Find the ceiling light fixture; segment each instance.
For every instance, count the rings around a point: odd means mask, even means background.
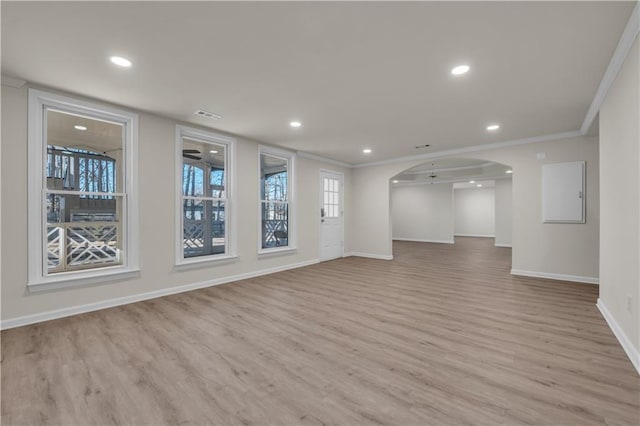
[[[129,60],[125,58],[118,56],[112,56],[111,55],[110,60],[112,63],[121,67],[125,67],[127,68],[132,66],[132,62]]]
[[[510,174],[514,173],[513,172],[512,170],[506,170],[505,173]]]
[[[367,148],[365,150],[364,148],[362,152],[366,154],[370,154],[372,151],[371,149]]]
[[[82,131],[86,131],[88,127],[80,125],[76,125],[75,124],[74,129]]]
[[[500,127],[500,125],[496,124],[491,124],[486,127],[486,130],[490,131],[494,131],[499,129]]]
[[[216,154],[219,152],[216,150],[210,150],[209,153],[212,154]]]
[[[297,121],[291,121],[289,124],[290,126],[294,128],[298,128],[302,126],[301,122]]]
[[[475,182],[475,180],[473,180],[469,181],[470,184],[474,184]]]
[[[469,65],[460,65],[455,67],[451,70],[451,74],[456,75],[461,75],[467,73],[470,69]]]
[[[477,184],[477,187],[481,187],[484,185],[480,184]]]
[[[400,183],[398,182],[400,181],[396,180],[391,181],[395,184]]]

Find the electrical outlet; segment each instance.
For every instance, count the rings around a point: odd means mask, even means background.
[[[627,309],[629,313],[632,313],[633,299],[631,295],[628,295],[627,298]]]

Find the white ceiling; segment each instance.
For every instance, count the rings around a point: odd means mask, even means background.
[[[576,130],[580,127],[635,2],[258,2],[13,2],[2,2],[2,74],[245,136],[250,138],[351,163],[358,163]],[[131,69],[119,69],[108,62],[110,55],[126,56],[135,63]],[[192,115],[199,108],[223,115],[223,120],[213,121]],[[449,70],[461,62],[471,65],[470,73],[454,78]],[[495,134],[484,131],[489,122],[499,122],[503,127]],[[292,130],[287,124],[296,118],[304,125]],[[430,148],[418,150],[413,147],[430,143]],[[373,148],[373,154],[362,154],[364,147]]]

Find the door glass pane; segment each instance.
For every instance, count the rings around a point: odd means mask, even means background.
[[[325,214],[325,217],[339,217],[340,213],[340,205],[339,180],[331,178],[324,178],[323,187],[324,187],[323,202],[323,206]]]

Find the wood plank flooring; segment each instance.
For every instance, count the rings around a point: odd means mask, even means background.
[[[636,425],[640,424],[640,379],[596,308],[597,286],[510,276],[510,249],[492,247],[492,239],[456,238],[456,245],[395,242],[393,261],[347,258],[276,274],[2,332],[2,425],[165,425],[209,424],[230,425]]]

